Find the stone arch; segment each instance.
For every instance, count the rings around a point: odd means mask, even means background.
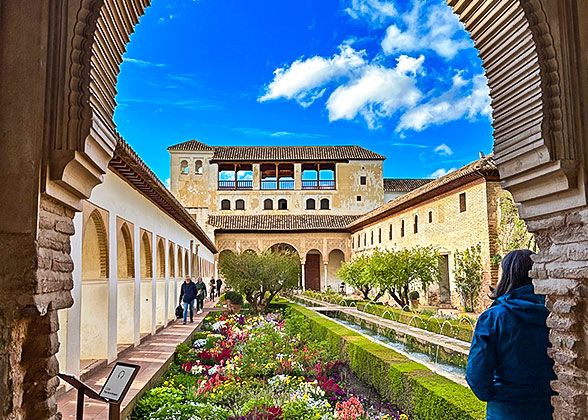
[[[118,279],[134,278],[134,253],[132,237],[127,223],[123,222],[119,229],[117,241],[117,261]]]
[[[201,175],[203,172],[203,163],[201,159],[197,159],[195,162],[194,166],[195,168],[195,174],[197,175]]]
[[[339,249],[334,249],[329,252],[328,259],[327,278],[325,283],[327,287],[331,286],[329,287],[334,291],[339,291],[341,282],[337,277],[337,273],[345,259],[345,252]]]
[[[177,260],[178,274],[177,278],[182,278],[184,275],[184,270],[182,258],[183,251],[181,247],[178,247],[177,254]]]
[[[188,250],[186,250],[188,249],[184,250],[184,276],[191,276],[189,267],[190,266]]]
[[[153,278],[152,263],[151,241],[148,232],[143,232],[141,238],[141,242],[140,255],[141,259],[140,263],[141,271],[141,279]]]
[[[169,277],[171,278],[175,277],[175,254],[174,245],[171,241],[169,244],[168,254],[169,270]]]
[[[108,278],[109,263],[108,262],[108,240],[104,222],[102,216],[98,210],[93,210],[88,218],[83,230],[82,247],[82,279],[89,279]]]
[[[277,243],[272,245],[268,248],[269,251],[281,253],[284,252],[290,252],[295,253],[300,256],[300,253],[296,247],[288,243]]]
[[[165,278],[165,252],[164,241],[162,238],[158,238],[157,242],[156,257],[156,262],[157,278]]]

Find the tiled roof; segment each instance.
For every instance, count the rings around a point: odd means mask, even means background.
[[[408,192],[420,187],[432,181],[431,179],[398,179],[384,179],[384,192]]]
[[[195,140],[185,142],[168,147],[168,151],[215,151],[212,160],[221,161],[308,161],[333,160],[337,161],[346,160],[385,160],[385,157],[376,153],[356,145],[336,146],[218,146],[212,147]]]
[[[323,230],[345,230],[348,225],[360,216],[338,215],[210,215],[207,223],[216,228],[222,230],[255,231],[294,231]]]
[[[114,155],[108,166],[117,173],[127,182],[149,199],[161,209],[195,236],[207,248],[212,252],[216,254],[217,250],[213,242],[181,204],[164,185],[132,148],[129,144],[119,137],[117,146],[115,150]]]
[[[457,186],[476,178],[486,177],[498,180],[498,171],[492,155],[489,155],[432,181],[389,202],[358,218],[349,224],[348,228],[353,230],[394,213],[407,208],[414,204],[431,198],[443,192],[448,191]]]
[[[214,148],[194,139],[184,142],[168,147],[168,150],[193,151],[214,151]]]

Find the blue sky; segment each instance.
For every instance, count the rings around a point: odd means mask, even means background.
[[[333,145],[356,144],[385,155],[384,172],[385,177],[435,177],[477,159],[479,151],[491,153],[492,133],[488,92],[480,61],[469,37],[443,0],[222,0],[153,0],[131,38],[119,75],[115,121],[121,134],[163,181],[170,177],[167,146],[194,138],[211,145]]]

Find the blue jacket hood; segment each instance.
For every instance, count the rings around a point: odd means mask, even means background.
[[[532,325],[540,325],[545,326],[546,316],[548,312],[545,306],[545,296],[534,294],[534,286],[531,284],[513,290],[495,300],[492,307],[500,305],[511,316],[516,319]]]

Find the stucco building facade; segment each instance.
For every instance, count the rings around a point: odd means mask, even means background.
[[[498,265],[491,263],[491,258],[496,255],[497,239],[498,198],[503,191],[499,182],[497,169],[491,157],[485,157],[440,178],[424,184],[420,187],[391,201],[353,221],[348,227],[351,235],[352,255],[358,255],[371,252],[375,249],[400,249],[418,246],[434,246],[441,255],[441,272],[442,276],[440,284],[431,286],[425,295],[420,297],[424,303],[441,306],[459,308],[464,306],[455,290],[455,280],[453,272],[455,252],[481,244],[484,275],[481,297],[478,302],[477,311],[488,307],[489,286],[495,286],[497,282]]]

